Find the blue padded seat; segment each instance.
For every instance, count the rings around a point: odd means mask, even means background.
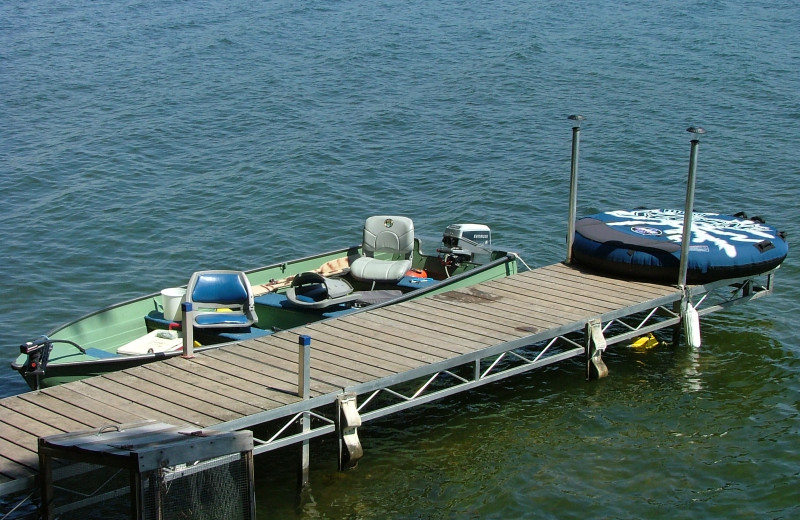
[[[246,275],[240,271],[215,270],[195,272],[190,279],[187,286],[186,303],[190,305],[193,325],[198,328],[223,328],[248,327],[254,324],[256,319],[252,289]]]
[[[218,327],[222,326],[239,327],[246,327],[251,325],[252,321],[246,315],[230,312],[216,312],[212,314],[204,314],[198,315],[195,319],[195,326],[204,327]]]

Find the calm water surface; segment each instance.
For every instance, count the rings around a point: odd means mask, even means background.
[[[10,362],[20,343],[95,308],[186,281],[196,268],[248,268],[356,242],[365,217],[383,212],[409,215],[423,234],[436,237],[451,222],[481,222],[492,226],[495,242],[513,247],[534,267],[563,259],[570,148],[569,113],[584,114],[579,214],[634,206],[683,207],[689,148],[688,125],[702,125],[708,132],[700,147],[696,209],[761,215],[792,238],[800,190],[800,7],[795,1],[595,2],[360,1],[302,2],[7,0],[0,7],[0,267],[2,278],[0,353]],[[681,345],[636,352],[621,347],[606,355],[611,377],[587,384],[580,363],[567,363],[375,422],[359,430],[366,454],[357,471],[336,473],[335,448],[329,438],[312,444],[312,486],[301,505],[294,500],[294,460],[291,452],[257,458],[259,518],[794,518],[800,511],[800,351],[796,326],[800,296],[800,271],[791,255],[780,270],[774,296],[703,319],[703,347],[694,353]],[[27,389],[9,369],[0,375],[0,396]]]

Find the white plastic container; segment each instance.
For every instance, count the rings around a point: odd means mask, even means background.
[[[161,291],[163,311],[165,319],[171,321],[178,322],[182,321],[182,316],[181,303],[185,300],[186,288],[166,288]]]

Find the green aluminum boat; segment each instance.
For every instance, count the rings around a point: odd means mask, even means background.
[[[440,293],[515,274],[518,256],[513,252],[493,249],[489,227],[478,224],[455,224],[447,227],[440,242],[426,252],[422,239],[415,235],[412,220],[401,216],[373,216],[365,222],[362,244],[242,272],[230,271],[200,271],[191,275],[188,286],[168,288],[88,314],[20,346],[20,354],[10,367],[19,372],[33,390],[124,369],[184,354],[184,349],[197,352],[342,315]]]

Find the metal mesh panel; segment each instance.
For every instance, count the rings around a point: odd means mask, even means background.
[[[144,519],[176,520],[180,519],[207,520],[224,518],[233,520],[238,519],[248,520],[251,514],[249,469],[246,459],[238,454],[235,454],[190,464],[181,464],[148,473],[144,479]]]
[[[130,485],[130,474],[125,470],[117,468],[87,463],[53,459],[55,465],[60,466],[54,472],[53,485],[54,491],[53,506],[58,518],[65,520],[78,520],[103,519],[113,520],[130,518],[131,508]]]

